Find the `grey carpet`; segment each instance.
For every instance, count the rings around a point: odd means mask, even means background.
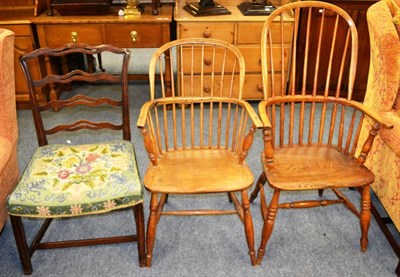
[[[274,229],[261,266],[251,267],[242,224],[236,215],[224,216],[189,217],[162,217],[158,226],[152,268],[139,268],[135,243],[42,251],[38,250],[32,257],[33,276],[280,276],[393,276],[398,260],[373,217],[370,225],[368,252],[361,253],[359,243],[360,231],[358,219],[341,204],[323,208],[288,210],[279,210]],[[77,219],[55,220],[50,227],[44,240],[79,238],[131,233],[135,232],[134,220],[130,210],[125,210],[104,215]],[[136,82],[130,86],[132,137],[135,144],[140,174],[144,175],[148,162],[140,135],[135,125],[141,105],[149,98],[147,82]],[[0,237],[0,276],[22,276],[22,270],[9,221]],[[24,169],[37,146],[36,138],[31,114],[29,110],[19,110],[18,114],[19,130],[19,141],[18,150],[20,171]],[[226,195],[216,195],[191,197],[185,196],[171,196],[165,209],[196,206],[208,208],[221,207],[231,208]],[[259,130],[247,160],[256,178],[262,170],[259,157],[262,146],[261,132]],[[261,237],[262,222],[258,198],[251,206],[255,232],[255,246],[257,250]],[[28,237],[32,240],[32,234],[40,225],[40,220],[24,220]],[[70,137],[59,137],[55,140],[63,141],[82,142],[80,137],[75,135]],[[359,196],[358,192],[347,190],[346,195],[357,203]],[[149,193],[145,193],[145,217],[147,222],[149,199]],[[306,193],[306,197],[319,197],[314,193]],[[286,200],[293,196],[282,194],[281,199]],[[271,190],[267,189],[268,200],[271,196]],[[93,86],[94,91],[101,88]],[[327,191],[326,196],[333,195]]]

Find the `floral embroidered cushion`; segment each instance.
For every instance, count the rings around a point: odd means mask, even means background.
[[[8,198],[7,203],[9,214],[30,217],[65,217],[89,214],[102,213],[117,209],[135,205],[143,201],[143,189],[138,172],[133,144],[129,140],[104,144],[70,145],[49,145],[41,147],[37,150],[24,173],[18,185]]]

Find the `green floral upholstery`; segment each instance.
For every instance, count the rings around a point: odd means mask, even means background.
[[[127,141],[123,141],[105,144],[72,145],[49,145],[38,148],[16,188],[9,197],[7,202],[9,214],[19,216],[44,218],[49,217],[68,217],[89,214],[102,213],[117,209],[135,205],[143,201],[143,187],[139,178],[133,144]]]

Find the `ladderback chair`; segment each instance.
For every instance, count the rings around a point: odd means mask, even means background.
[[[370,185],[374,180],[374,176],[363,164],[380,126],[387,128],[391,126],[376,113],[359,103],[351,100],[356,69],[358,45],[357,31],[351,17],[340,8],[327,3],[315,1],[302,1],[282,6],[272,13],[266,21],[262,32],[261,49],[264,98],[259,105],[259,113],[264,126],[263,131],[264,149],[261,156],[264,169],[258,180],[250,199],[252,203],[259,193],[264,221],[260,245],[258,250],[257,263],[262,263],[266,245],[271,235],[278,209],[285,208],[307,208],[337,204],[343,204],[360,219],[361,231],[361,250],[366,252],[368,241],[367,235],[370,222]],[[320,199],[305,200],[288,203],[279,203],[280,192],[304,191],[318,190]],[[354,158],[362,123],[365,117],[370,117],[374,122],[367,138],[362,142],[362,149],[358,157]],[[359,188],[361,195],[361,209],[357,209],[340,188]],[[266,202],[264,186],[266,181],[274,191],[268,206]],[[324,189],[331,189],[338,198],[332,199],[323,196]],[[281,57],[290,56],[285,63],[274,61],[276,54]],[[288,33],[287,22],[292,22],[291,32]],[[296,56],[300,48],[304,49],[304,55]],[[316,86],[323,79],[325,84],[322,88]],[[305,34],[305,40],[298,40],[300,34]],[[340,59],[333,59],[338,53],[342,54]],[[338,39],[340,33],[347,39]],[[300,19],[303,25],[299,30]],[[344,70],[347,64],[350,70]],[[310,86],[309,80],[313,81]]]
[[[148,221],[146,240],[147,244],[146,265],[151,266],[158,222],[161,215],[209,215],[238,214],[243,223],[251,262],[255,265],[254,236],[252,218],[250,213],[247,189],[252,186],[254,179],[253,175],[245,160],[253,139],[253,135],[257,128],[261,127],[261,123],[251,105],[241,99],[244,77],[244,60],[237,48],[227,42],[211,39],[192,39],[177,40],[166,44],[157,50],[152,57],[149,70],[151,96],[152,100],[144,104],[137,125],[143,136],[144,144],[151,162],[144,177],[144,185],[151,194],[150,213]],[[209,194],[211,193],[228,193],[229,200],[233,202],[235,209],[227,210],[205,208],[197,210],[163,210],[170,194],[189,195]],[[155,77],[160,72],[161,84],[155,83]],[[165,64],[165,55],[172,58]],[[241,203],[235,193],[241,194]],[[168,89],[171,97],[166,97]]]
[[[129,50],[106,45],[92,46],[81,44],[68,44],[57,49],[43,48],[22,56],[20,62],[27,80],[30,92],[30,101],[39,147],[35,152],[19,183],[7,200],[7,206],[24,273],[32,274],[31,256],[38,249],[46,249],[137,241],[139,264],[143,267],[145,260],[145,238],[143,208],[143,195],[144,189],[139,178],[134,149],[131,139],[127,79],[128,66],[130,58]],[[133,211],[137,233],[133,235],[77,240],[45,242],[41,241],[52,220],[56,218],[66,218],[97,215],[128,207]],[[73,69],[67,72],[58,73],[49,68],[42,78],[34,79],[29,66],[36,59],[40,60],[64,58],[77,53],[81,55],[95,55],[105,53],[119,66],[119,73],[95,72],[88,73],[83,69]],[[60,99],[41,104],[37,101],[35,93],[36,88],[47,89],[52,86],[60,90],[67,85],[78,83],[80,89],[64,92]],[[44,218],[45,222],[29,247],[27,243],[22,218]]]

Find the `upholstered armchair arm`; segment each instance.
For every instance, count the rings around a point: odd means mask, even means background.
[[[371,55],[368,83],[364,104],[376,111],[388,111],[392,109],[399,90],[400,76],[400,45],[399,36],[394,25],[389,9],[385,1],[381,1],[375,5],[371,6],[367,13],[367,19],[370,37]]]
[[[14,32],[4,29],[0,29],[0,136],[6,138],[14,145],[16,144],[18,136],[18,131],[16,109],[15,91],[14,70],[14,59],[9,56],[13,56],[14,50],[13,48],[14,44]]]

